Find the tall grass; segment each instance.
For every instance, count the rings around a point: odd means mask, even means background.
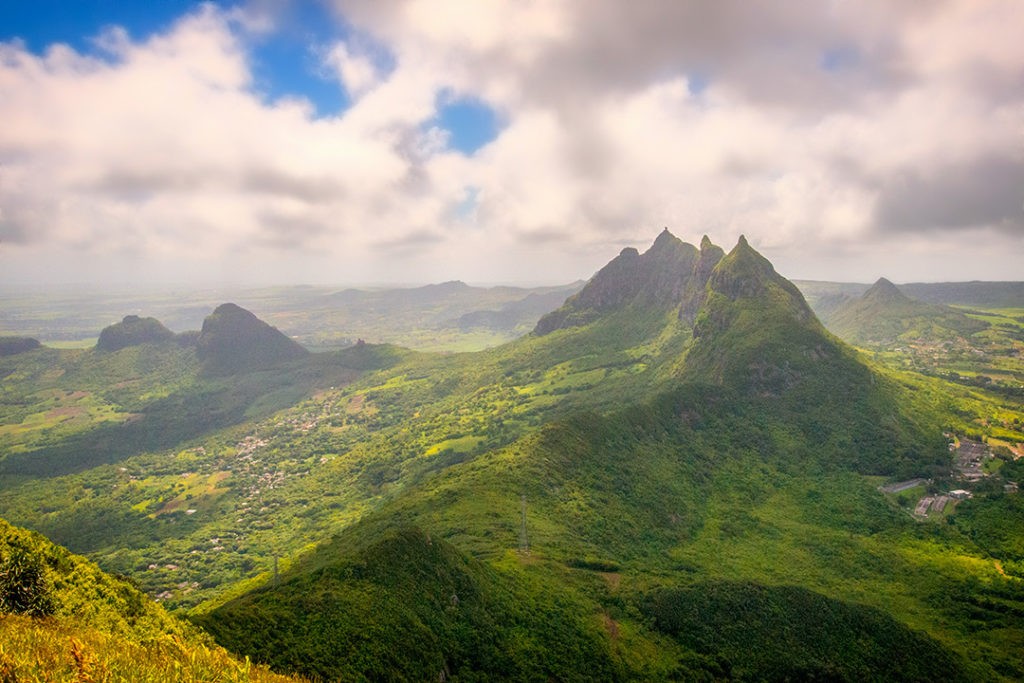
[[[69,619],[43,619],[13,615],[0,616],[0,683],[70,682],[83,683],[202,681],[232,683],[269,683],[304,680],[276,674],[261,666],[233,657],[221,648],[186,642],[174,636],[164,636],[146,641],[137,642],[111,635]]]

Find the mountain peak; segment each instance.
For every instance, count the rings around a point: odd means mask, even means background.
[[[887,279],[883,277],[877,280],[867,292],[861,298],[867,302],[876,302],[886,304],[909,304],[912,300],[900,291],[897,286]]]
[[[777,392],[788,386],[795,377],[789,370],[791,359],[783,358],[776,340],[786,340],[787,352],[802,361],[834,353],[834,348],[800,292],[793,284],[776,272],[770,262],[754,250],[742,236],[732,251],[718,262],[708,280],[705,297],[694,324],[694,344],[687,356],[688,371],[700,380],[746,385],[758,391]]]
[[[623,248],[618,256],[596,273],[582,290],[568,299],[562,307],[541,318],[534,332],[541,335],[560,329],[588,324],[608,313],[630,305],[661,308],[670,310],[679,305],[688,288],[701,253],[693,246],[682,241],[665,228],[643,254],[633,247]]]
[[[719,262],[711,276],[711,280],[717,289],[731,298],[759,296],[770,282],[774,282],[796,293],[803,300],[796,287],[777,274],[771,263],[753,248],[749,244],[742,234],[732,251]]]
[[[707,234],[704,234],[700,242],[700,249],[702,252],[714,246]]]
[[[220,305],[215,308],[212,314],[213,316],[228,315],[237,315],[257,317],[249,311],[233,303],[228,302]]]
[[[849,300],[835,310],[828,318],[829,329],[845,340],[860,345],[869,347],[893,342],[905,335],[947,340],[974,333],[986,327],[987,323],[969,318],[962,313],[948,307],[924,302],[909,297],[890,281],[882,277],[858,299]]]
[[[697,254],[697,249],[691,245],[684,242],[677,237],[665,228],[658,236],[644,255],[651,259],[668,258],[681,258],[695,257]]]
[[[648,251],[654,251],[666,247],[667,245],[682,244],[682,242],[665,227],[659,234]]]
[[[224,303],[216,308],[212,314],[205,319],[197,343],[197,352],[207,371],[217,374],[228,374],[265,367],[276,363],[301,357],[308,353],[302,346],[259,318],[251,312],[233,303]]]

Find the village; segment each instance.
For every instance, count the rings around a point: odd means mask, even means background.
[[[955,486],[944,492],[931,492],[934,482],[928,479],[918,478],[880,486],[879,490],[884,493],[896,496],[901,505],[911,503],[915,493],[924,492],[914,505],[912,514],[916,519],[923,520],[949,514],[959,501],[972,498],[977,485],[993,476],[993,471],[986,466],[995,458],[988,444],[965,438],[958,438],[950,434],[946,434],[952,440],[948,448],[955,454],[952,467],[952,481]],[[1015,493],[1019,491],[1018,482],[1007,481],[1002,485],[1005,493]]]

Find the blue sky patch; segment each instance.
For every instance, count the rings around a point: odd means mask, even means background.
[[[500,131],[500,123],[497,112],[482,101],[475,98],[453,98],[447,93],[443,93],[439,99],[438,116],[434,123],[449,132],[449,147],[465,154],[470,155],[496,138]]]
[[[158,2],[128,2],[109,0],[103,2],[72,0],[3,0],[0,4],[0,40],[7,42],[16,38],[22,40],[30,51],[40,55],[52,43],[68,44],[79,52],[94,53],[95,47],[92,40],[106,28],[115,25],[125,28],[133,40],[142,40],[169,27],[182,16],[197,7],[194,0],[162,0]]]
[[[710,77],[705,73],[697,71],[687,74],[687,85],[689,93],[696,96],[702,94],[710,84]]]
[[[319,50],[327,50],[335,41],[346,39],[346,32],[321,3],[303,2],[289,5],[282,14],[276,17],[277,26],[271,34],[258,37],[252,47],[251,62],[256,90],[270,102],[286,97],[305,98],[311,102],[318,117],[335,116],[348,108],[350,102],[335,74],[323,66]]]
[[[247,45],[254,81],[254,90],[269,103],[285,97],[305,98],[313,104],[317,116],[334,116],[344,111],[350,103],[336,76],[323,67],[318,51],[350,37],[350,33],[322,2],[297,2],[280,5],[274,18],[275,30],[266,35],[251,37]],[[133,42],[142,42],[155,34],[165,32],[185,15],[198,11],[201,3],[191,0],[161,0],[157,2],[128,2],[117,0],[0,0],[0,41],[22,40],[29,51],[40,55],[52,44],[63,43],[84,54],[106,57],[93,41],[107,28],[117,26],[124,28]],[[386,71],[394,67],[382,50],[378,56]],[[230,3],[214,3],[228,8]]]
[[[480,188],[476,186],[466,186],[462,200],[455,205],[452,211],[455,218],[465,221],[472,219],[479,205]]]

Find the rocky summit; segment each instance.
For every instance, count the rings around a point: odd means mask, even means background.
[[[662,231],[648,250],[641,254],[634,248],[624,248],[618,256],[597,272],[580,292],[566,301],[562,307],[541,318],[535,329],[535,334],[542,335],[561,329],[584,325],[611,311],[630,306],[637,306],[650,308],[679,309],[679,316],[690,321],[703,300],[704,288],[712,270],[725,253],[705,236],[700,249],[677,238],[667,228]]]

